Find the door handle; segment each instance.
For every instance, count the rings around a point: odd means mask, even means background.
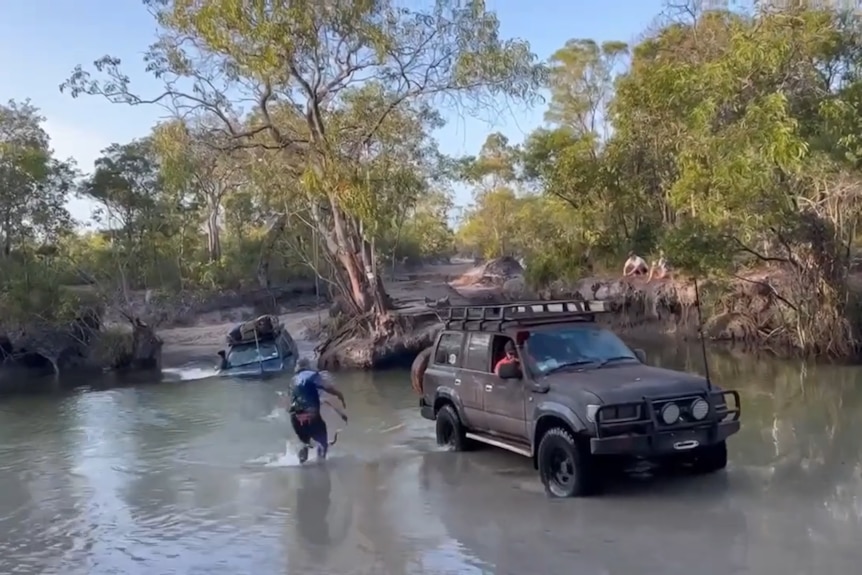
[[[485,385],[485,391],[489,392],[493,390],[493,386],[491,385]]]
[[[454,382],[455,385],[457,386],[461,384],[461,379],[455,379]]]

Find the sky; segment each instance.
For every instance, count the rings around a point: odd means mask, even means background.
[[[101,150],[115,142],[124,143],[147,134],[164,113],[161,109],[112,104],[94,96],[73,97],[59,92],[59,87],[78,63],[87,66],[106,53],[121,58],[126,72],[140,93],[158,93],[160,84],[143,71],[142,55],[155,38],[157,26],[139,0],[3,0],[3,17],[0,21],[0,101],[28,99],[41,110],[57,157],[74,158],[82,171],[90,171]],[[663,0],[487,0],[487,7],[497,12],[504,37],[519,37],[529,41],[534,52],[544,60],[571,38],[590,38],[600,42],[610,40],[634,42],[662,10]],[[453,156],[477,153],[489,132],[500,131],[516,143],[543,122],[544,106],[531,109],[510,107],[491,118],[473,118],[453,113],[447,114],[448,124],[437,136],[442,151]],[[88,220],[94,206],[88,200],[72,199],[69,208],[77,220]],[[456,193],[456,204],[464,205],[470,202],[469,191],[460,188]]]

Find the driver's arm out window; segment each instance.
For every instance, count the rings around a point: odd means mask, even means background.
[[[494,336],[493,353],[493,373],[498,375],[498,368],[506,362],[506,358],[505,347],[508,342],[514,344],[514,342],[510,337],[501,335]]]

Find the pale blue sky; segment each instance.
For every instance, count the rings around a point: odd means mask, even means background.
[[[100,150],[114,142],[122,142],[145,135],[159,117],[160,110],[114,105],[94,97],[71,98],[57,88],[77,63],[87,65],[102,55],[109,54],[122,58],[128,73],[142,92],[158,90],[158,83],[143,73],[141,55],[154,38],[156,26],[139,0],[3,0],[3,17],[0,22],[0,100],[29,98],[43,111],[54,148],[60,157],[74,157],[84,171],[90,170]],[[540,57],[545,58],[571,38],[632,41],[649,25],[662,9],[662,0],[488,0],[489,8],[496,10],[502,23],[503,35],[526,38]],[[443,152],[455,155],[476,153],[489,132],[500,131],[516,142],[542,122],[543,108],[529,110],[507,110],[491,124],[484,120],[452,116],[448,126],[438,135]],[[76,219],[88,219],[91,207],[88,202],[72,200],[71,208]],[[460,204],[469,203],[469,194],[460,190],[455,201]]]

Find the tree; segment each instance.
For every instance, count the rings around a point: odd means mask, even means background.
[[[149,97],[134,95],[115,58],[100,59],[95,68],[107,74],[107,81],[97,82],[79,67],[64,87],[74,94],[100,94],[114,101],[132,104],[163,103],[179,114],[204,111],[222,120],[218,132],[233,137],[238,144],[278,149],[295,157],[314,223],[332,259],[339,263],[341,281],[356,312],[372,315],[378,328],[389,307],[375,264],[370,231],[376,228],[377,209],[370,209],[380,192],[365,170],[386,128],[402,110],[419,111],[432,105],[488,107],[500,96],[531,100],[544,72],[526,42],[500,38],[498,18],[479,0],[465,4],[438,0],[430,8],[403,8],[391,0],[300,2],[264,6],[263,2],[239,3],[234,0],[217,0],[203,4],[186,0],[150,1],[160,26],[160,38],[147,57],[150,69],[165,81],[165,92]],[[239,112],[229,103],[231,98],[257,102],[255,121],[243,126]],[[277,121],[271,111],[281,103],[285,120]],[[267,143],[254,137],[269,134]]]
[[[165,204],[164,183],[160,170],[159,161],[150,138],[144,138],[125,144],[113,144],[103,151],[103,156],[96,160],[94,173],[81,182],[80,193],[103,205],[94,217],[108,227],[105,233],[114,247],[113,253],[117,269],[123,276],[123,290],[133,287],[147,287],[151,283],[147,280],[158,264],[160,246],[165,244],[158,239],[172,236],[174,230],[171,219],[164,217],[171,212]]]
[[[541,215],[544,226],[556,212],[541,205],[562,201],[569,207],[568,234],[548,237],[508,234],[506,241],[543,246],[543,253],[559,253],[554,272],[559,277],[578,250],[615,266],[628,248],[648,256],[662,249],[676,268],[700,275],[711,274],[756,283],[760,292],[771,294],[769,312],[750,312],[751,331],[801,350],[845,354],[855,345],[847,315],[849,255],[858,234],[862,178],[859,139],[862,28],[857,16],[805,5],[745,12],[706,11],[684,22],[673,22],[648,34],[634,49],[627,69],[612,65],[608,56],[626,53],[622,44],[603,50],[591,41],[571,41],[552,58],[549,86],[551,97],[547,118],[552,124],[532,133],[519,148],[521,202],[525,189],[541,192],[545,201],[533,196],[533,216],[519,210],[518,222]],[[743,276],[746,266],[776,265],[778,280],[769,284]],[[460,233],[489,233],[493,218],[476,209]],[[611,120],[611,130],[597,130],[597,119]],[[735,310],[729,294],[722,305]]]
[[[71,228],[71,218],[65,208],[65,202],[75,174],[73,165],[55,159],[50,148],[49,139],[42,126],[44,119],[29,101],[22,103],[11,101],[6,106],[0,106],[0,236],[3,242],[2,255],[7,258],[25,242],[43,242],[57,240],[58,234]]]
[[[590,39],[573,39],[551,55],[548,87],[551,95],[549,106],[545,116],[547,121],[566,128],[577,136],[604,141],[609,135],[610,118],[605,115],[614,93],[613,85],[620,66],[628,53],[628,45],[619,41],[606,42],[601,45]]]
[[[212,132],[206,126],[214,121],[205,118],[192,125],[176,121],[158,126],[156,132],[156,150],[161,160],[161,172],[166,179],[166,183],[177,195],[177,202],[188,202],[194,206],[201,206],[205,211],[205,226],[207,233],[207,252],[210,263],[219,262],[222,256],[221,235],[221,218],[225,200],[229,194],[247,184],[248,175],[247,162],[253,161],[248,151],[241,149],[222,151],[218,146],[227,147],[225,143],[207,141]]]

